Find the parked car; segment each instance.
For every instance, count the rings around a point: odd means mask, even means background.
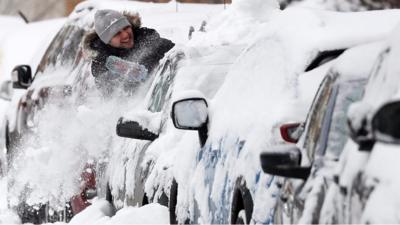
[[[148,155],[147,149],[149,145],[148,141],[154,141],[171,126],[166,124],[168,123],[171,104],[171,95],[177,91],[188,89],[195,89],[203,91],[207,97],[211,97],[214,95],[223,82],[227,73],[244,47],[243,45],[231,45],[227,46],[204,46],[175,48],[164,60],[157,73],[154,81],[143,103],[133,111],[128,113],[118,121],[116,132],[119,136],[128,138],[139,139],[135,140],[129,139],[119,143],[117,138],[116,146],[114,146],[108,173],[110,177],[110,187],[114,205],[119,209],[126,204],[131,205],[143,205],[153,201],[168,206],[168,196],[165,192],[158,196],[153,192],[147,193],[144,186],[147,180],[147,176],[151,173],[155,162],[152,159],[148,160],[144,160],[145,156]],[[126,172],[126,180],[115,182],[113,179],[120,176],[121,170]],[[132,155],[124,162],[119,159],[127,155]],[[121,187],[121,182],[135,185],[132,187],[128,185]],[[132,181],[127,180],[132,177]]]
[[[71,185],[63,183],[59,186],[67,186],[69,190],[57,190],[59,193],[51,193],[48,198],[40,199],[38,204],[34,206],[35,210],[27,210],[26,197],[24,193],[30,193],[40,188],[25,191],[24,183],[16,188],[18,182],[11,181],[12,191],[22,198],[10,202],[18,204],[22,202],[20,213],[23,222],[32,221],[36,223],[57,220],[58,214],[54,219],[50,217],[60,208],[65,211],[64,202],[71,201],[71,208],[72,214],[78,213],[90,204],[90,200],[97,195],[110,197],[110,190],[102,186],[103,182],[104,168],[107,163],[108,151],[107,142],[112,139],[113,133],[106,132],[106,126],[99,128],[99,124],[103,125],[109,123],[115,126],[116,119],[112,116],[100,122],[89,119],[97,118],[99,107],[94,106],[96,102],[91,100],[97,97],[92,76],[90,70],[90,61],[85,55],[81,45],[82,38],[87,31],[93,28],[93,15],[96,9],[109,8],[124,10],[135,10],[139,8],[144,10],[143,15],[150,15],[149,8],[158,8],[153,5],[128,1],[120,1],[111,3],[91,1],[85,1],[77,6],[51,43],[42,57],[37,69],[27,65],[19,65],[13,69],[13,82],[14,90],[19,89],[24,90],[24,94],[18,98],[14,113],[6,122],[6,141],[10,171],[13,172],[18,170],[18,165],[24,161],[19,158],[21,150],[26,152],[28,148],[41,147],[37,135],[43,132],[43,127],[49,129],[47,132],[55,136],[64,131],[63,136],[71,138],[73,132],[81,136],[73,140],[74,144],[62,142],[62,138],[53,147],[63,149],[73,155],[76,150],[75,160],[62,159],[55,153],[42,148],[36,152],[47,152],[46,158],[49,164],[57,164],[59,159],[60,166],[65,165],[66,160],[75,171],[77,167],[84,170],[79,181],[79,194],[70,196]],[[179,21],[179,14],[175,13],[163,14],[163,16],[168,22],[162,21],[165,25],[161,31],[165,33],[179,34],[183,29],[172,22]],[[107,110],[114,110],[113,115],[120,114],[123,107],[134,105],[135,99],[142,97],[133,96],[116,103]],[[159,110],[163,103],[161,101],[166,90],[157,90],[153,105],[151,110]],[[176,65],[169,61],[154,71],[158,73],[170,72]],[[87,165],[80,162],[90,157],[88,155],[96,157],[95,164],[88,174]],[[147,89],[154,77],[152,74],[147,82],[138,92],[142,91]],[[67,133],[74,122],[81,122],[80,126]],[[53,110],[56,115],[48,116],[48,112],[52,110],[52,107],[59,107],[59,111]],[[65,178],[67,174],[58,174],[58,178],[49,181],[56,181]],[[185,21],[181,25],[200,19],[196,16]],[[104,141],[94,146],[89,144],[99,140]],[[102,137],[97,139],[90,139],[97,134]],[[173,60],[180,60],[179,53],[175,58],[171,56]],[[96,132],[92,131],[94,125],[98,124]],[[30,188],[40,182],[36,180],[36,184],[29,183]],[[196,59],[196,51],[190,53]],[[35,160],[29,159],[26,164],[30,163]],[[185,29],[185,36],[180,41],[187,39]],[[104,109],[109,106],[106,101]],[[161,83],[170,81],[163,79]],[[85,127],[85,125],[93,125],[92,127]],[[35,168],[39,173],[41,168]],[[65,195],[73,198],[66,199]],[[90,151],[84,147],[91,147]],[[95,184],[98,190],[94,191]],[[220,69],[216,66],[216,72]],[[120,107],[116,111],[114,107]],[[23,165],[25,169],[30,167]],[[82,136],[88,138],[83,140]],[[167,3],[165,7],[170,7]],[[214,85],[218,85],[217,81]]]
[[[274,218],[277,223],[319,223],[321,209],[327,190],[333,183],[334,168],[346,143],[349,139],[347,125],[346,115],[351,104],[361,99],[367,81],[368,75],[372,68],[372,63],[379,53],[382,47],[381,42],[363,46],[359,46],[348,50],[340,57],[336,61],[322,82],[309,111],[305,124],[299,123],[302,133],[300,137],[296,136],[283,125],[282,133],[284,138],[291,137],[294,143],[298,140],[297,144],[289,144],[271,147],[265,152],[261,154],[261,162],[264,172],[287,178],[277,183],[282,187],[274,213]],[[353,68],[352,64],[357,65],[368,65],[361,68]]]
[[[51,29],[46,29],[38,25],[35,27],[38,34],[43,37],[43,32],[54,35],[47,43],[47,50],[44,48],[46,43],[40,43],[42,47],[41,51],[36,53],[42,55],[36,55],[31,65],[26,64],[14,66],[11,76],[14,96],[13,94],[6,119],[4,123],[5,131],[5,144],[7,151],[7,157],[9,174],[9,203],[12,208],[16,208],[22,222],[44,223],[42,222],[62,220],[67,221],[72,217],[72,212],[69,205],[63,207],[50,205],[46,202],[38,202],[33,205],[26,203],[26,196],[19,196],[16,192],[20,189],[15,189],[15,173],[19,169],[15,167],[19,161],[18,156],[21,152],[20,148],[20,144],[25,140],[27,136],[34,132],[38,122],[37,115],[46,104],[49,99],[60,98],[64,98],[71,95],[72,85],[65,83],[69,74],[73,77],[89,64],[82,59],[82,50],[78,48],[85,30],[89,29],[89,24],[82,23],[82,17],[80,26],[77,22],[79,19],[71,19],[66,22],[62,20],[51,26],[47,24]],[[36,66],[38,62],[37,70],[32,71]],[[35,44],[33,41],[28,44]],[[33,24],[28,26],[36,26]],[[47,22],[40,22],[44,24]]]
[[[153,201],[164,195],[168,197],[171,223],[270,223],[275,221],[274,212],[279,190],[275,184],[276,180],[273,176],[261,176],[258,155],[268,145],[281,141],[276,139],[272,131],[277,122],[290,118],[304,118],[307,106],[314,95],[319,83],[333,62],[328,63],[338,57],[346,49],[362,43],[366,40],[379,40],[388,34],[394,22],[378,37],[371,33],[358,36],[357,32],[346,32],[354,28],[372,25],[363,19],[372,19],[371,14],[358,13],[354,14],[316,13],[311,10],[293,9],[281,12],[277,20],[271,20],[264,36],[248,47],[236,61],[214,98],[208,100],[199,90],[184,92],[172,92],[173,103],[170,122],[161,123],[163,129],[153,129],[154,124],[147,125],[146,121],[152,121],[138,116],[135,124],[140,124],[142,130],[153,131],[152,141],[147,148],[145,157],[141,159],[135,158],[127,161],[139,162],[143,166],[149,164],[150,172],[145,184],[145,192]],[[358,25],[339,26],[344,30],[338,30],[333,21],[338,21],[352,17],[357,21]],[[192,133],[170,129],[172,122],[178,129],[198,131],[198,138]],[[383,14],[378,13],[373,20],[383,22]],[[399,20],[398,13],[391,18],[395,21]],[[132,137],[141,138],[136,132]],[[293,32],[300,36],[293,37]],[[134,144],[131,149],[137,149]],[[332,33],[341,34],[337,36]]]
[[[388,38],[374,64],[374,69],[369,73],[370,78],[361,101],[352,105],[348,117],[348,121],[351,139],[346,146],[335,172],[335,185],[330,186],[328,193],[321,212],[325,217],[324,223],[399,223],[397,215],[399,199],[397,192],[399,185],[395,171],[399,170],[397,161],[398,155],[398,113],[399,108],[398,95],[399,91],[398,64],[394,62],[398,56],[399,46],[397,42],[399,35],[399,27],[397,27],[393,34]]]
[[[11,73],[13,68],[19,64],[29,64],[33,67],[35,67],[46,48],[64,21],[64,19],[58,19],[54,20],[51,20],[15,26],[18,24],[11,23],[11,25],[1,37],[0,51],[2,56],[0,63],[0,72],[1,76],[0,83],[0,114],[2,125],[0,130],[1,134],[0,145],[4,150],[5,146],[5,128],[4,124],[6,120],[11,121],[10,117],[16,105],[15,101],[21,96],[24,91],[22,90],[12,90]],[[6,155],[2,153],[1,158],[2,171],[6,174]],[[16,51],[23,51],[25,54],[15,54]],[[25,41],[26,36],[30,36],[30,42]],[[42,34],[46,32],[46,36]]]

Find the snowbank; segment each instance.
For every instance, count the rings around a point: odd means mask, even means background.
[[[126,207],[120,210],[115,214],[114,209],[107,201],[103,200],[96,200],[93,204],[77,215],[70,221],[70,224],[169,224],[169,217],[168,208],[155,203],[149,204],[142,207]]]

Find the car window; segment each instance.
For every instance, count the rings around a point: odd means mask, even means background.
[[[332,60],[333,60],[342,54],[345,50],[346,49],[338,49],[340,50],[335,50],[320,52],[317,56],[309,65],[306,69],[305,72],[311,71],[312,70]]]
[[[157,74],[156,82],[155,80],[155,85],[152,91],[150,99],[148,106],[148,110],[152,112],[160,112],[164,106],[165,103],[171,96],[170,86],[171,88],[173,81],[177,71],[178,62],[182,59],[184,55],[177,53],[172,59],[168,59],[160,68],[160,75]]]
[[[35,76],[37,76],[41,74],[50,67],[53,68],[56,66],[65,66],[74,64],[75,59],[77,55],[81,41],[85,32],[83,28],[70,24],[63,27],[57,34],[51,43],[49,47],[43,57],[37,69]]]
[[[307,155],[311,161],[313,159],[315,150],[317,146],[322,129],[325,114],[329,105],[328,103],[333,92],[334,82],[336,80],[336,76],[329,76],[329,75],[324,78],[313,102],[310,110],[307,117],[305,129],[305,137],[303,146],[307,151]]]
[[[330,158],[334,160],[338,159],[339,156],[344,147],[345,144],[348,139],[348,132],[349,134],[347,123],[347,113],[350,105],[355,102],[361,100],[366,83],[366,80],[351,80],[353,81],[344,82],[340,84],[338,89],[338,93],[336,97],[334,109],[332,115],[329,131],[327,146],[325,156]]]

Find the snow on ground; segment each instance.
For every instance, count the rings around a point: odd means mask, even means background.
[[[112,206],[107,201],[103,200],[96,200],[93,204],[76,216],[70,221],[70,224],[169,224],[169,215],[168,208],[164,206],[160,205],[156,203],[152,203],[139,208],[130,206],[124,208],[120,210],[114,215],[114,210]]]

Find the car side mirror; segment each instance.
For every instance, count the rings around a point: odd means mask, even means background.
[[[384,105],[376,112],[372,119],[371,125],[374,138],[377,141],[394,144],[400,144],[400,101],[394,101],[396,102],[391,102]]]
[[[260,157],[262,169],[266,173],[273,175],[281,176],[289,178],[307,179],[311,171],[311,167],[304,167],[300,166],[301,160],[301,151],[297,146],[293,145],[285,145],[281,146],[276,146],[269,150],[271,151],[261,153]]]
[[[283,140],[290,143],[297,143],[301,136],[304,130],[303,123],[287,123],[289,124],[284,124],[280,126],[280,133]]]
[[[158,134],[155,133],[149,130],[148,128],[144,127],[136,121],[128,120],[124,119],[126,118],[121,117],[118,121],[116,128],[116,132],[118,136],[123,137],[136,139],[153,141],[158,138]]]
[[[31,85],[32,81],[32,76],[31,67],[28,65],[19,65],[14,68],[12,72],[12,76],[13,88],[20,89],[26,89]]]
[[[171,117],[174,125],[177,129],[192,130],[197,130],[199,133],[199,138],[201,146],[204,146],[208,137],[208,105],[206,99],[198,97],[193,98],[187,98],[179,100],[174,102],[172,106]]]
[[[0,98],[1,98],[7,101],[11,101],[12,95],[12,84],[10,80],[6,80],[8,81],[4,81],[0,86]]]

